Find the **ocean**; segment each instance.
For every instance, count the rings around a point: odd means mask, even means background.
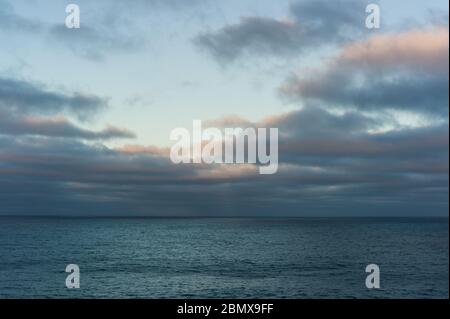
[[[0,298],[243,298],[449,298],[449,223],[447,218],[78,218],[0,217]],[[366,276],[365,267],[374,263],[380,267],[380,289],[368,289],[365,284]],[[77,264],[80,270],[80,289],[67,289],[65,282],[69,274],[64,271],[68,264]]]

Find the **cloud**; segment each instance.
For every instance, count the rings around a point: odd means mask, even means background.
[[[103,10],[93,19],[88,19],[89,15],[84,15],[82,20],[83,24],[80,29],[67,29],[63,20],[59,24],[55,24],[38,20],[34,18],[23,17],[17,14],[10,2],[2,0],[0,3],[0,31],[17,32],[28,34],[49,40],[54,45],[58,45],[68,49],[78,56],[94,61],[103,61],[107,54],[116,53],[125,53],[134,52],[141,49],[145,43],[145,39],[133,32],[133,24],[128,21],[123,21],[111,16],[108,8],[111,8],[111,3],[104,3]],[[86,8],[86,12],[96,12],[96,7],[90,7],[89,3],[78,4],[83,8]]]
[[[382,124],[384,120],[353,113],[334,114],[322,109],[308,107],[289,113],[270,117],[254,124],[256,126],[269,125],[280,129],[280,166],[277,175],[260,176],[256,165],[217,165],[195,164],[175,165],[169,160],[167,150],[152,146],[131,145],[116,149],[110,149],[100,144],[89,145],[73,140],[63,140],[24,136],[13,139],[0,135],[0,200],[4,203],[0,208],[0,214],[46,214],[50,206],[56,214],[77,215],[81,214],[173,216],[200,215],[210,216],[223,215],[292,215],[297,216],[323,214],[372,215],[447,214],[448,200],[448,125],[418,128],[402,128],[375,134],[367,131]],[[347,124],[347,131],[341,128]]]
[[[81,28],[77,29],[67,29],[62,18],[60,23],[39,20],[35,17],[26,17],[16,13],[12,1],[0,0],[0,31],[16,32],[33,36],[34,39],[39,38],[45,39],[52,45],[56,45],[69,50],[78,56],[96,62],[103,61],[109,54],[123,54],[136,52],[146,47],[148,40],[146,36],[147,32],[144,25],[148,19],[149,13],[164,11],[185,10],[204,4],[207,0],[136,0],[131,2],[122,0],[107,1],[103,0],[94,2],[81,0],[77,2],[82,11]],[[46,10],[41,4],[36,3],[35,11]],[[60,14],[66,14],[62,10]]]
[[[297,25],[286,21],[277,21],[269,18],[253,17],[248,18],[244,18],[239,24],[228,26],[215,33],[206,33],[199,36],[195,39],[195,43],[200,46],[207,49],[216,59],[222,62],[229,62],[246,53],[252,53],[256,52],[262,55],[274,54],[279,55],[284,55],[296,51],[300,48],[302,43],[299,36],[302,31]]]
[[[377,161],[380,163],[384,160],[396,160],[401,161],[409,158],[412,161],[420,161],[424,158],[428,157],[440,159],[443,155],[448,154],[448,126],[443,125],[435,128],[417,128],[403,131],[399,133],[395,131],[390,131],[386,133],[369,134],[369,133],[354,135],[349,134],[342,136],[312,136],[300,138],[286,138],[280,145],[280,154],[287,161],[295,161],[303,157],[303,161],[309,156],[308,162],[312,164],[327,161],[331,158],[335,160],[342,159],[347,159],[354,162],[361,161],[369,161],[373,160],[374,165]]]
[[[230,62],[246,55],[287,57],[315,51],[328,44],[343,46],[339,54],[313,73],[303,70],[291,76],[282,88],[282,94],[303,108],[254,121],[237,116],[228,116],[204,122],[204,126],[231,127],[278,127],[280,134],[280,165],[277,175],[259,176],[257,165],[219,165],[194,164],[174,165],[169,158],[169,149],[156,146],[131,144],[113,148],[104,145],[102,140],[135,137],[131,131],[110,126],[100,131],[79,127],[70,117],[87,120],[108,106],[108,99],[86,93],[52,89],[31,81],[0,77],[0,214],[115,215],[181,216],[254,215],[302,216],[307,215],[448,215],[448,168],[449,149],[447,108],[448,102],[448,26],[391,34],[381,34],[362,40],[365,14],[363,1],[347,2],[302,1],[291,6],[288,18],[247,17],[215,32],[201,34],[195,41],[222,62]],[[135,36],[124,20],[114,22],[111,30],[107,29],[108,9],[100,20],[77,33],[50,24],[40,31],[84,58],[101,60],[110,52],[126,52],[140,49],[140,35]],[[441,118],[426,126],[406,126],[385,110],[403,110],[431,113]],[[1,7],[0,12],[11,31],[31,32],[27,22],[8,8]],[[113,1],[110,8],[130,8],[129,12],[147,13],[148,5],[164,6],[166,2],[156,1]],[[165,9],[189,8],[190,3],[173,0]]]
[[[350,44],[343,48],[340,54],[323,69],[314,73],[296,74],[292,75],[281,88],[281,93],[285,96],[294,100],[324,103],[329,105],[345,107],[352,107],[364,110],[403,110],[442,115],[448,114],[448,99],[449,63],[448,28],[436,27],[428,30],[404,32],[400,34],[378,35],[366,40]]]
[[[257,124],[263,127],[281,127],[281,134],[288,136],[334,136],[340,136],[342,135],[349,136],[376,129],[385,124],[392,119],[384,117],[380,118],[372,118],[353,111],[347,112],[340,115],[333,114],[320,107],[308,106],[298,110],[292,111],[287,113],[266,118],[261,123]]]
[[[206,0],[136,0],[132,1],[122,0],[103,0],[93,1],[80,0],[78,4],[84,13],[81,22],[81,27],[77,29],[68,29],[63,23],[50,26],[47,31],[47,38],[54,44],[68,49],[78,56],[96,62],[103,61],[110,54],[130,54],[144,50],[151,41],[148,37],[148,28],[154,26],[148,24],[153,13],[170,12],[194,9],[208,1]]]
[[[104,140],[122,138],[133,138],[136,136],[131,131],[110,126],[100,131],[93,131],[81,128],[75,125],[62,116],[48,117],[40,117],[30,116],[20,117],[12,116],[0,110],[0,134],[9,135],[32,135],[52,137],[71,138],[77,138],[89,140]]]
[[[62,112],[67,112],[75,115],[81,119],[85,119],[89,116],[107,107],[107,100],[96,96],[77,92],[65,93],[53,91],[40,84],[17,79],[7,78],[0,77],[0,109],[8,110],[9,112],[30,114],[28,113],[47,114],[52,114]]]
[[[230,62],[242,56],[248,55],[255,56],[278,56],[283,57],[297,55],[305,50],[314,48],[315,50],[320,46],[340,43],[361,34],[364,28],[363,19],[365,12],[365,5],[363,1],[354,0],[350,1],[301,1],[290,6],[290,17],[283,20],[261,17],[245,17],[237,24],[227,26],[215,32],[207,32],[199,35],[194,41],[197,45],[205,49],[220,62]]]
[[[163,148],[150,145],[151,146],[146,146],[135,144],[129,144],[122,146],[115,149],[115,151],[131,155],[144,155],[142,154],[155,155],[164,156],[168,157],[170,154],[170,149],[168,148]]]
[[[5,31],[34,32],[39,32],[43,28],[43,24],[40,21],[28,19],[16,13],[12,5],[8,2],[4,0],[0,0],[0,31]]]
[[[91,121],[94,115],[108,107],[108,100],[97,96],[76,92],[63,92],[50,90],[41,84],[17,79],[0,77],[0,134],[15,136],[28,135],[62,138],[73,138],[89,140],[103,140],[123,138],[134,138],[135,134],[128,130],[108,125],[104,130],[96,131],[82,128],[72,123],[65,115],[74,116],[83,121]]]
[[[396,70],[416,68],[422,71],[429,72],[448,72],[445,68],[449,63],[449,32],[448,27],[438,26],[423,30],[415,30],[399,33],[375,35],[367,40],[351,43],[342,50],[337,63],[341,63],[361,68],[367,68],[371,71],[376,70]]]
[[[103,61],[107,54],[116,53],[123,53],[134,52],[142,48],[145,44],[145,40],[138,36],[127,32],[122,32],[116,29],[114,25],[99,29],[94,27],[84,26],[78,29],[69,29],[62,25],[55,25],[49,29],[49,38],[56,44],[61,45],[69,49],[77,55],[84,58],[95,61]]]

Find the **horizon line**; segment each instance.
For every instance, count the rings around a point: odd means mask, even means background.
[[[217,216],[185,215],[187,216],[162,216],[160,215],[156,216],[146,215],[148,216],[134,215],[57,215],[0,215],[0,218],[34,218],[73,219],[77,218],[82,219],[99,219],[103,218],[118,219],[265,219],[263,218],[272,219],[338,219],[342,218],[365,219],[377,219],[394,218],[398,219],[405,218],[412,218],[423,219],[430,218],[449,219],[449,215],[433,215],[429,216],[419,215],[395,215],[389,216],[387,215],[379,216],[370,215],[364,216],[349,215],[335,216],[276,216]]]

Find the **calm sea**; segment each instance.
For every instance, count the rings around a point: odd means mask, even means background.
[[[0,297],[7,298],[270,298],[449,298],[449,236],[448,219],[356,218],[324,219],[308,218],[283,219],[267,218],[168,219],[160,218],[22,218],[0,217]],[[365,285],[365,266],[374,263],[380,266],[381,273],[381,290],[368,290]],[[81,272],[81,289],[66,289],[66,264],[78,264]]]

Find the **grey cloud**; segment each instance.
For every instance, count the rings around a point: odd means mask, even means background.
[[[364,128],[376,127],[377,123],[373,118],[356,120],[353,113],[337,115],[316,108],[296,111],[286,116],[276,116],[254,124],[258,126],[268,123],[280,129],[280,172],[270,176],[260,176],[254,168],[238,165],[227,167],[217,165],[173,165],[165,153],[146,147],[149,151],[132,152],[139,147],[122,151],[111,150],[101,145],[87,145],[74,141],[24,137],[13,139],[0,136],[0,199],[4,204],[0,209],[1,214],[21,213],[26,214],[43,213],[37,208],[62,207],[56,214],[155,215],[260,215],[271,214],[300,216],[330,213],[329,207],[333,207],[332,214],[363,215],[382,211],[385,215],[414,214],[447,214],[448,202],[448,125],[413,129],[404,129],[369,135]],[[313,122],[335,124],[321,126],[321,132],[314,128]],[[345,131],[339,128],[347,122],[349,129]],[[21,185],[26,192],[17,192]],[[52,190],[51,194],[42,190]]]
[[[195,39],[195,43],[200,46],[207,49],[215,58],[221,62],[229,62],[246,53],[269,54],[284,55],[299,49],[302,44],[301,36],[302,31],[300,27],[286,22],[278,21],[268,18],[252,17],[250,18],[245,18],[237,25],[228,26],[215,33],[206,33],[199,36]]]
[[[400,75],[394,78],[386,76],[380,76],[375,73],[365,74],[366,78],[363,83],[359,82],[361,74],[357,71],[349,69],[338,73],[328,75],[320,79],[302,80],[292,77],[281,90],[283,95],[291,99],[297,99],[326,103],[346,107],[354,107],[364,110],[372,110],[372,111],[389,109],[409,111],[416,111],[428,113],[448,114],[448,76],[429,76],[420,73],[416,74]]]
[[[280,152],[281,162],[287,162],[300,163],[308,158],[308,163],[315,161],[318,165],[346,158],[353,161],[369,159],[382,160],[403,160],[408,157],[418,160],[429,157],[434,159],[448,156],[448,123],[432,126],[413,128],[402,127],[393,117],[382,115],[366,115],[353,111],[348,111],[341,114],[335,114],[320,107],[313,105],[277,116],[273,116],[251,125],[255,127],[275,127],[279,129],[280,141]],[[373,133],[384,128],[388,123],[395,129]]]
[[[74,138],[90,140],[102,140],[122,138],[135,138],[134,133],[128,130],[111,126],[99,131],[95,131],[79,127],[68,120],[64,115],[73,115],[83,121],[90,121],[95,114],[108,107],[108,100],[94,95],[89,95],[77,92],[65,92],[48,90],[44,85],[23,80],[0,77],[0,134],[15,136],[26,135],[34,135],[61,138]]]
[[[380,125],[386,124],[390,122],[395,123],[394,118],[387,116],[369,117],[353,111],[337,116],[317,105],[311,104],[300,109],[265,118],[258,122],[252,122],[236,115],[227,115],[218,119],[203,121],[203,127],[211,127],[228,128],[239,127],[243,128],[248,127],[275,127],[280,128],[280,133],[286,137],[292,136],[296,137],[301,136],[324,136],[351,135],[380,127]]]
[[[416,129],[409,131],[410,135],[405,135],[397,136],[395,132],[372,134],[361,134],[354,136],[350,136],[306,137],[288,138],[280,143],[280,152],[282,157],[285,156],[284,160],[296,162],[299,159],[312,158],[307,162],[312,163],[315,161],[322,162],[330,158],[336,160],[343,159],[347,159],[351,161],[372,160],[380,162],[384,160],[386,161],[411,159],[419,162],[425,158],[441,159],[448,155],[448,126],[439,126],[431,130],[427,129]]]
[[[259,125],[280,127],[281,133],[286,136],[302,137],[342,136],[350,136],[378,128],[382,125],[394,120],[391,118],[384,116],[376,118],[363,115],[357,112],[350,111],[340,115],[335,115],[324,109],[315,105],[306,105],[303,109],[289,112],[281,115],[267,118]]]
[[[77,138],[91,140],[104,139],[102,140],[122,138],[133,138],[136,136],[131,132],[124,129],[117,128],[113,126],[109,126],[101,131],[94,131],[81,128],[70,122],[66,119],[62,117],[45,118],[28,116],[29,117],[22,117],[12,116],[7,113],[0,110],[0,134],[11,135],[33,135],[53,137],[72,138]]]
[[[280,89],[282,95],[293,100],[308,101],[347,108],[351,107],[366,110],[377,111],[389,109],[411,111],[438,115],[448,118],[448,108],[449,98],[448,93],[449,69],[448,50],[448,28],[436,27],[430,29],[409,31],[400,34],[384,35],[379,35],[362,42],[356,42],[346,47],[322,70],[308,76],[292,75]]]
[[[290,8],[291,20],[278,20],[262,17],[246,17],[238,24],[226,26],[218,31],[204,33],[195,38],[194,42],[212,54],[219,62],[230,62],[243,55],[263,55],[288,56],[297,55],[304,50],[342,42],[361,34],[364,26],[365,2],[356,0],[338,1],[321,1],[304,1],[293,4]]]
[[[303,1],[292,4],[290,9],[291,13],[295,18],[297,22],[305,28],[308,35],[308,39],[313,40],[317,43],[321,41],[337,41],[348,40],[356,34],[362,31],[365,27],[364,21],[366,17],[365,10],[366,5],[373,2],[357,0],[340,0],[331,2],[323,0],[317,1]]]
[[[0,77],[0,108],[15,113],[53,114],[61,112],[67,112],[75,115],[81,119],[85,119],[89,116],[103,109],[107,106],[107,100],[94,95],[90,95],[77,92],[73,93],[65,93],[48,90],[42,85],[22,80]]]

